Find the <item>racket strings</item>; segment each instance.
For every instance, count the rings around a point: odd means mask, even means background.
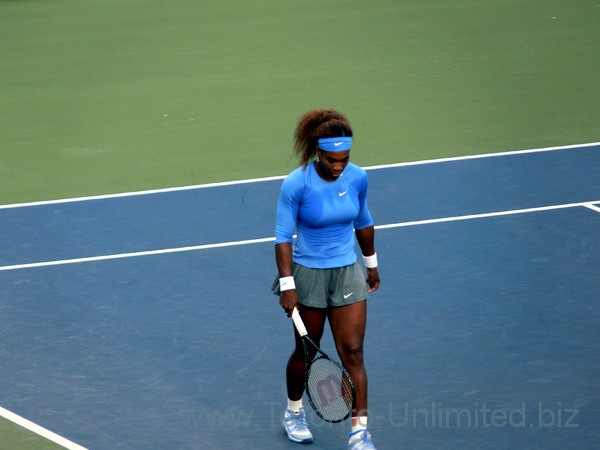
[[[345,369],[328,358],[322,357],[317,357],[311,364],[308,370],[307,381],[307,391],[309,400],[317,414],[325,420],[332,422],[338,422],[347,418],[352,410],[353,406],[354,388],[351,380]]]

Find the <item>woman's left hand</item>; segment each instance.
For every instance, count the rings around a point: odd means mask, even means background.
[[[368,268],[367,271],[367,280],[366,280],[369,287],[368,292],[372,292],[376,291],[379,287],[380,283],[380,277],[377,268]]]

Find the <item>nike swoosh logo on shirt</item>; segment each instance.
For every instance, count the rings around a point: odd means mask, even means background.
[[[343,192],[339,192],[338,195],[341,197],[348,193],[348,190],[347,190]]]

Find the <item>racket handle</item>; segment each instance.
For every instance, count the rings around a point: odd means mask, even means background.
[[[302,337],[308,334],[304,324],[300,316],[298,309],[294,307],[291,317],[294,324],[300,336]]]

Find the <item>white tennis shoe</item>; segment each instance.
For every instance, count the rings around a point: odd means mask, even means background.
[[[376,450],[371,437],[370,433],[366,430],[359,430],[349,435],[348,450]]]
[[[289,440],[298,443],[309,443],[313,441],[313,436],[308,427],[305,413],[302,407],[297,411],[286,410],[284,415],[283,426],[287,434]]]

